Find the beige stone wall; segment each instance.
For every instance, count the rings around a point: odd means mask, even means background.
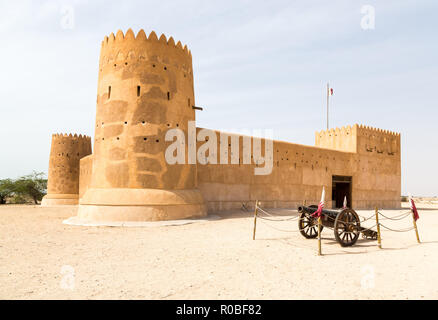
[[[90,154],[91,154],[91,138],[86,136],[68,134],[54,134],[52,137],[52,142],[49,162],[48,181],[48,194],[79,194],[79,167],[80,159]]]
[[[324,130],[315,133],[315,145],[322,148],[332,149],[337,150],[350,152],[357,153],[357,134],[359,126],[356,124],[352,126],[348,126],[340,128],[333,128],[328,130]]]
[[[81,159],[80,162],[79,184],[79,197],[81,198],[89,187],[91,181],[92,175],[93,161],[93,157],[94,156],[90,155]]]
[[[260,200],[265,207],[295,207],[302,204],[305,199],[308,204],[319,202],[322,186],[326,188],[327,207],[332,207],[332,175],[352,176],[352,208],[396,208],[400,206],[400,159],[399,146],[397,152],[391,155],[387,153],[351,152],[332,150],[336,148],[343,150],[352,150],[365,144],[369,136],[369,132],[362,130],[358,137],[359,126],[355,125],[338,131],[343,133],[336,135],[337,130],[316,134],[335,137],[323,141],[327,146],[328,140],[332,149],[307,146],[278,141],[274,141],[273,170],[270,175],[254,175],[255,164],[245,165],[242,158],[242,137],[239,141],[239,164],[230,165],[216,164],[198,165],[198,186],[207,202],[210,213],[219,210],[237,209],[243,206],[252,207],[256,199]],[[399,135],[386,136],[388,142],[392,145],[394,139],[399,142]],[[220,133],[215,131],[218,143],[220,138]],[[376,136],[380,130],[371,130]],[[321,139],[316,138],[316,144],[320,143]],[[382,144],[378,147],[390,147]],[[346,136],[344,143],[342,134]],[[204,142],[198,142],[198,147]],[[231,146],[229,152],[231,158]]]
[[[93,164],[93,173],[91,186],[97,188],[145,188],[168,189],[190,189],[196,187],[196,165],[167,165],[164,158],[164,151],[171,142],[165,142],[165,134],[168,129],[179,128],[187,134],[188,120],[195,120],[194,99],[192,57],[185,45],[184,49],[179,41],[176,45],[172,37],[168,41],[163,34],[159,39],[153,31],[147,39],[142,29],[135,37],[131,29],[124,35],[120,30],[114,37],[113,33],[103,41],[100,56]]]
[[[42,206],[61,205],[73,205],[78,204],[79,194],[79,189],[80,159],[91,154],[91,138],[86,136],[68,134],[53,134],[50,154],[48,176],[48,193],[44,197],[42,201]]]
[[[352,176],[352,207],[357,208],[398,208],[400,204],[401,183],[400,168],[400,137],[397,133],[386,137],[391,146],[379,145],[379,148],[392,148],[389,154],[375,151],[351,152],[301,145],[278,141],[274,141],[273,168],[271,175],[254,175],[255,164],[252,158],[250,164],[244,164],[243,153],[243,137],[235,134],[228,134],[228,164],[197,164],[198,186],[208,206],[210,212],[242,208],[242,205],[252,209],[255,199],[260,200],[265,207],[276,207],[293,208],[302,204],[304,200],[309,204],[319,202],[322,185],[326,188],[327,208],[332,207],[331,195],[332,175]],[[354,125],[353,131],[345,130],[347,144],[357,146],[350,137],[351,133],[354,140],[358,140],[358,145],[364,148],[370,138],[370,132],[377,135],[377,131],[371,129],[361,131],[361,135],[357,135],[359,126]],[[85,189],[90,180],[92,156],[81,159],[81,188]],[[237,164],[231,164],[232,150],[232,136],[238,137],[239,159]],[[217,163],[220,162],[220,145],[221,132],[211,130],[216,136],[218,148]],[[342,142],[342,135],[332,135],[340,140],[333,143],[341,149],[347,148]],[[206,142],[197,142],[197,150],[200,146]],[[323,134],[336,132],[334,129]],[[264,150],[264,142],[262,138],[262,150]],[[381,140],[374,137],[375,142]],[[198,132],[203,128],[196,128]],[[321,140],[316,139],[316,144]]]
[[[116,35],[112,34],[102,42],[99,67],[94,148],[93,157],[83,161],[84,171],[81,183],[81,196],[78,214],[80,219],[91,221],[147,221],[179,219],[204,216],[206,212],[206,207],[201,194],[196,188],[196,164],[186,164],[168,165],[165,159],[165,151],[172,141],[165,142],[165,136],[169,129],[180,129],[187,137],[190,121],[195,121],[192,57],[190,51],[179,42],[175,44],[172,36],[168,39],[163,35],[158,38],[154,31],[147,37],[142,29],[135,37],[131,28],[125,34],[119,30]],[[188,146],[184,148],[186,155]]]

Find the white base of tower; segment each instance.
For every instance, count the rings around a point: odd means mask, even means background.
[[[68,205],[78,205],[79,201],[79,195],[77,194],[48,194],[43,197],[43,198],[41,202],[41,206],[49,206]]]
[[[88,189],[80,200],[78,214],[78,218],[85,222],[114,221],[154,221],[171,220],[206,217],[207,213],[207,208],[203,198],[199,190],[195,189],[189,190],[171,190],[149,189],[127,189]]]

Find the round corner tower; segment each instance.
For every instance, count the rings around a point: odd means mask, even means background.
[[[49,162],[47,194],[42,201],[42,206],[59,205],[74,205],[78,204],[79,192],[79,173],[80,159],[91,154],[91,138],[87,136],[67,134],[53,134],[52,137],[51,149]]]
[[[163,35],[158,39],[154,31],[147,37],[142,29],[136,36],[130,28],[125,35],[119,30],[116,35],[112,34],[103,40],[100,56],[92,176],[89,187],[80,200],[79,218],[84,220],[99,221],[146,221],[179,219],[206,215],[206,207],[202,196],[197,187],[196,164],[167,164],[165,157],[165,150],[173,141],[164,141],[168,129],[180,129],[188,136],[189,121],[195,120],[192,60],[190,51],[178,41],[176,45],[172,37],[168,39]],[[187,160],[187,142],[185,151]]]

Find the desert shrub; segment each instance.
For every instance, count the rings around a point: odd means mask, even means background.
[[[43,197],[47,192],[47,180],[44,173],[33,172],[32,174],[20,177],[20,178],[14,181],[14,186],[13,190],[14,194],[23,198],[29,197],[33,200],[35,204],[38,204],[38,201],[41,201]]]
[[[9,179],[2,179],[4,180],[0,180],[0,204],[4,204],[6,203],[6,199],[12,195],[13,195],[15,186],[13,180]]]
[[[18,195],[14,195],[10,200],[11,203],[16,204],[22,204],[27,203],[27,200],[22,196]]]

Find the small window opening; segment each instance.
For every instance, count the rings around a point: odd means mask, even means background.
[[[164,70],[167,70],[167,67],[165,65]]]
[[[159,140],[159,139],[157,139],[156,141],[158,144]]]
[[[145,141],[148,139],[145,137],[144,140]]]
[[[189,97],[188,100],[188,107],[191,107],[191,102]]]
[[[170,100],[170,92],[167,92],[167,99]]]
[[[109,86],[108,89],[108,100],[110,98],[111,94],[111,86]]]
[[[137,95],[139,98],[140,94],[140,86],[137,86]]]

